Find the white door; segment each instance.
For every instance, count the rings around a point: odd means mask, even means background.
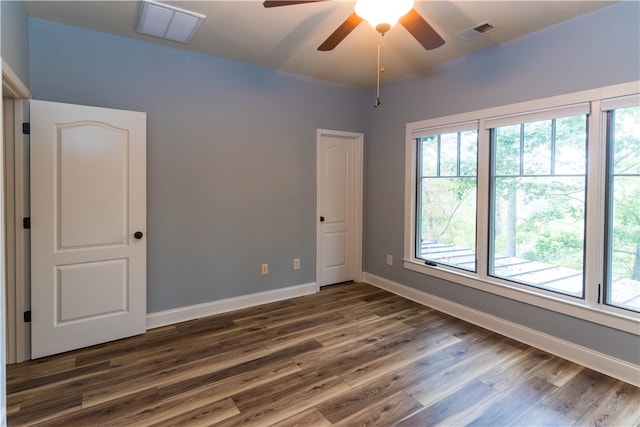
[[[143,333],[146,329],[146,115],[142,113],[39,101],[30,101],[31,239],[31,266],[32,359]]]
[[[317,243],[317,284],[321,286],[353,280],[361,281],[362,199],[362,170],[363,134],[320,129],[317,134],[317,208],[318,212]]]

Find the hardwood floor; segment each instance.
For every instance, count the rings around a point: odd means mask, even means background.
[[[612,378],[370,286],[357,283],[324,287],[321,293],[151,330],[145,335],[7,367],[7,412],[9,425],[84,426],[270,426],[337,426],[376,425],[420,426],[443,425],[527,426],[546,425],[638,425],[640,421],[640,389]]]

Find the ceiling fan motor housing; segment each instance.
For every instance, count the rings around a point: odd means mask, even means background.
[[[380,23],[375,26],[376,31],[383,35],[388,31],[391,29],[391,25],[388,23]]]

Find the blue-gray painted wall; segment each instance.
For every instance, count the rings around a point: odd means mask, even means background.
[[[429,277],[403,269],[400,262],[391,267],[385,264],[386,254],[393,254],[395,259],[401,259],[403,252],[404,207],[405,125],[409,122],[471,111],[627,82],[640,79],[640,2],[620,3],[445,64],[431,71],[428,76],[403,80],[385,86],[381,108],[373,112],[365,153],[366,189],[365,257],[364,267],[367,272],[500,317],[636,364],[640,364],[640,350],[638,336],[534,307],[442,280]]]
[[[315,128],[327,128],[365,132],[365,271],[501,317],[639,365],[638,336],[533,307],[442,280],[432,279],[385,263],[387,252],[400,259],[403,251],[405,123],[640,79],[639,2],[620,3],[442,65],[423,76],[384,85],[381,109],[371,110],[371,91],[324,83],[267,69],[33,19],[30,23],[30,88],[35,98],[148,112],[149,312],[157,311],[314,281],[315,237]],[[259,276],[258,267],[261,262],[270,262],[271,275]],[[303,268],[295,273],[290,268],[293,257],[301,257]]]
[[[29,66],[28,43],[28,16],[22,1],[14,1],[0,0],[1,13],[0,24],[0,48],[1,56],[26,86],[29,86]]]
[[[368,106],[365,90],[317,81],[260,67],[31,18],[30,23],[30,53],[31,89],[34,99],[144,111],[148,119],[148,312],[155,312],[290,286],[315,282],[316,128],[361,132],[365,131]],[[269,263],[269,275],[260,276],[260,263]],[[294,271],[291,266],[294,258],[300,258],[302,267]]]

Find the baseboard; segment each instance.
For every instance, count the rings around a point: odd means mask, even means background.
[[[640,367],[633,364],[573,343],[468,307],[389,280],[369,273],[364,272],[363,281],[372,285],[445,313],[550,353],[636,386],[640,388]]]
[[[184,307],[153,313],[147,315],[147,329],[151,329],[199,318],[232,311],[267,303],[279,301],[315,293],[318,291],[318,287],[315,282],[268,291],[251,294]]]

